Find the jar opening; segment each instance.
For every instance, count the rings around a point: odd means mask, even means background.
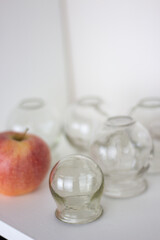
[[[58,162],[58,166],[60,166],[62,163],[68,161],[66,162],[72,161],[70,162],[74,161],[73,162],[79,161],[77,162],[85,161],[89,161],[96,166],[95,162],[92,162],[94,161],[90,158],[85,156],[86,155],[80,154],[70,154],[64,157]]]
[[[81,105],[86,106],[84,105],[89,106],[96,106],[102,103],[102,100],[99,98],[95,96],[91,96],[89,97],[85,97],[79,100],[78,103]]]
[[[108,118],[107,123],[107,125],[114,127],[124,127],[129,126],[135,123],[135,121],[131,118],[133,117],[127,116],[114,116],[116,117],[112,117]]]
[[[148,108],[153,108],[160,107],[160,98],[145,98],[147,99],[142,99],[139,104],[140,106]]]
[[[21,102],[19,106],[21,107],[19,108],[30,110],[38,109],[44,106],[44,101],[42,99],[38,98],[33,98],[29,99],[25,99]]]

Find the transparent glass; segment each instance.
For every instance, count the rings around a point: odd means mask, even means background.
[[[108,115],[106,111],[106,107],[104,102],[100,98],[93,96],[89,97],[86,97],[82,98],[74,103],[69,107],[65,117],[64,127],[64,131],[67,138],[71,145],[79,149],[84,150],[88,150],[89,144],[93,134],[98,125],[105,120]]]
[[[18,105],[11,113],[8,119],[6,124],[6,128],[9,130],[13,130],[19,132],[24,132],[28,128],[30,133],[32,133],[39,136],[40,137],[51,147],[55,146],[57,143],[60,135],[61,129],[60,123],[58,119],[57,114],[53,115],[48,108],[48,107],[43,99],[37,98],[28,98],[30,99],[25,99],[21,101]]]
[[[100,166],[104,174],[105,178],[105,194],[112,197],[119,198],[131,197],[139,194],[145,190],[147,186],[147,184],[144,178],[144,173],[148,170],[150,162],[150,155],[152,147],[152,140],[148,131],[139,123],[134,121],[131,117],[127,116],[116,116],[108,119],[106,123],[102,127],[96,134],[90,147],[90,153],[93,158]]]
[[[137,105],[133,107],[130,113],[130,115],[134,117],[136,120],[140,122],[148,129],[153,140],[153,149],[152,153],[153,155],[153,159],[149,172],[154,173],[159,173],[160,171],[160,98],[156,98],[152,97],[151,98],[147,98],[140,100],[140,101]]]
[[[67,156],[58,162],[53,168],[50,174],[49,181],[49,185],[51,193],[57,205],[56,216],[59,220],[69,223],[86,223],[91,222],[95,220],[101,216],[102,212],[102,208],[100,204],[100,200],[103,190],[104,181],[103,174],[101,170],[97,164],[91,159],[87,157],[82,155],[77,155],[76,154]]]

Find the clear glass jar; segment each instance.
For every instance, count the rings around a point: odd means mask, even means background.
[[[29,132],[39,136],[40,137],[51,147],[55,146],[57,143],[60,135],[61,129],[61,125],[56,114],[54,115],[51,113],[46,104],[44,100],[39,98],[28,98],[30,99],[25,99],[21,101],[18,105],[11,113],[7,121],[6,126],[7,129],[19,132],[24,132],[28,128]]]
[[[92,143],[90,147],[90,153],[93,158],[100,166],[104,174],[105,178],[105,194],[112,197],[119,198],[131,197],[139,194],[145,190],[147,186],[146,182],[143,176],[149,167],[150,161],[150,155],[152,147],[152,140],[150,136],[148,131],[139,123],[134,121],[131,117],[127,116],[117,116],[113,117],[110,117],[95,136]]]
[[[92,136],[96,128],[104,121],[105,121],[108,116],[107,112],[106,111],[106,107],[104,101],[99,98],[94,96],[89,96],[91,97],[84,97],[72,104],[68,109],[65,117],[64,126],[64,133],[71,145],[81,150],[88,150],[89,144],[92,138]]]
[[[153,140],[153,149],[152,153],[153,155],[153,159],[149,172],[154,173],[159,173],[160,171],[160,98],[150,97],[151,98],[147,98],[140,100],[138,104],[131,109],[130,115],[135,119],[140,122],[148,129]]]
[[[86,223],[91,222],[95,220],[101,216],[102,212],[102,208],[100,204],[100,200],[103,190],[103,185],[104,181],[103,174],[101,170],[97,164],[91,159],[82,155],[77,155],[76,154],[67,156],[58,162],[56,164],[51,171],[49,179],[49,185],[51,193],[57,205],[56,216],[59,220],[69,223]]]

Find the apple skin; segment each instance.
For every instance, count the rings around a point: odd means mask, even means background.
[[[38,137],[34,135],[30,134],[17,133],[12,131],[7,131],[9,132],[4,132],[0,133],[0,193],[3,194],[13,196],[26,194],[33,191],[38,187],[45,177],[48,171],[50,166],[51,158],[50,151],[48,146],[43,140]]]

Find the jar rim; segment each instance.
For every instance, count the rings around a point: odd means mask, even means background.
[[[78,100],[77,103],[84,106],[96,106],[103,103],[103,100],[97,96],[87,96],[85,97],[84,97]]]
[[[80,105],[82,107],[90,107],[96,110],[100,114],[108,117],[108,114],[106,110],[106,105],[104,101],[104,100],[99,97],[95,95],[90,95],[92,96],[86,96],[78,100],[77,101],[75,104],[76,106],[77,104]]]
[[[113,127],[127,127],[132,125],[136,122],[135,121],[131,116],[124,115],[122,116],[117,116],[109,117],[107,121],[107,125]]]
[[[83,160],[91,162],[91,163],[97,167],[98,165],[88,156],[82,154],[78,154],[74,153],[76,154],[69,154],[61,158],[57,163],[57,167],[64,163],[65,162],[70,161],[74,161],[75,159],[79,160]]]
[[[40,98],[28,98],[24,99],[20,102],[19,107],[25,110],[33,110],[42,108],[45,104],[44,100]]]
[[[51,170],[52,173],[53,169],[58,168],[64,163],[68,161],[74,161],[76,158],[79,162],[79,160],[84,160],[90,162],[97,168],[99,169],[102,174],[103,175],[102,171],[98,164],[94,161],[93,160],[92,158],[83,154],[69,154],[63,157],[59,160],[57,162],[53,167]]]
[[[160,107],[160,98],[156,97],[147,97],[149,98],[144,98],[140,101],[138,105],[142,107],[149,108],[155,108]]]

